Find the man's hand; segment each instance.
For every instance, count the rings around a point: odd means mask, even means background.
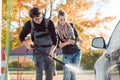
[[[53,60],[54,54],[55,48],[56,50],[56,45],[52,45],[50,50],[49,55],[48,57],[52,60]]]
[[[26,48],[30,50],[33,50],[33,48],[31,48],[31,46],[30,46],[31,44],[26,41],[23,41],[23,44]],[[32,44],[32,45],[34,45]]]
[[[49,59],[53,60],[54,56],[53,52],[52,54],[51,52],[48,57],[49,57]]]

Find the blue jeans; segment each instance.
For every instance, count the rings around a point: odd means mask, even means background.
[[[80,64],[81,58],[81,54],[79,50],[78,52],[76,52],[72,54],[63,54],[63,62],[66,64],[73,64],[79,66]],[[64,74],[63,80],[76,80],[75,73],[70,71],[66,66],[63,66],[63,70]]]

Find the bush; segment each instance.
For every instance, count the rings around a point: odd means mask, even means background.
[[[88,69],[86,70],[90,69],[93,69],[94,67],[94,65],[97,59],[102,55],[103,51],[104,50],[90,50],[82,52],[82,54],[81,65],[83,69]]]
[[[63,65],[57,62],[56,63],[56,69],[59,70],[63,70]],[[56,58],[61,61],[62,61],[62,56],[57,56]]]
[[[80,66],[84,69],[88,70],[92,70],[94,66],[94,64],[98,58],[102,55],[103,51],[104,50],[86,50],[88,51],[83,51],[82,54],[81,61],[81,65]],[[61,63],[56,62],[56,66],[57,70],[62,70],[63,66],[64,65],[59,64]],[[57,56],[56,58],[60,60],[61,62],[62,60],[62,56]]]
[[[102,55],[103,51],[104,50],[86,50],[88,51],[83,51],[82,54],[81,61],[81,65],[80,66],[84,69],[89,70],[93,69],[94,65],[94,64],[98,58]],[[24,69],[34,70],[35,69],[34,62],[32,60],[28,59],[26,59],[24,65]],[[18,60],[16,59],[12,60],[10,60],[9,63],[9,67],[12,68],[17,68],[18,66]],[[63,65],[59,64],[61,63],[56,62],[56,69],[58,70],[62,70],[63,69]],[[20,60],[19,67],[21,68],[22,67],[23,59],[22,57]],[[56,56],[57,59],[61,61],[62,61],[62,56]]]
[[[25,61],[23,61],[24,60],[23,58],[20,58],[20,61],[19,61],[19,68],[22,68],[23,65],[23,69],[27,69],[27,70],[34,70],[35,69],[34,62],[33,61],[27,58],[25,59]],[[18,68],[18,60],[16,59],[9,60],[9,65],[8,64],[9,68]],[[24,62],[24,63],[23,63]]]
[[[27,58],[26,60],[25,58],[24,69],[31,70],[35,70],[34,62]],[[16,59],[12,59],[10,60],[9,61],[9,65],[8,63],[9,67],[10,68],[18,68],[18,60]],[[61,63],[56,62],[56,69],[58,70],[62,70],[62,66],[64,65],[59,64]],[[23,58],[20,58],[19,67],[20,68],[22,68],[23,60]],[[57,60],[58,58],[61,62],[62,60],[62,56],[57,56]]]

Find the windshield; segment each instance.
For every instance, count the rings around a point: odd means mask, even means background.
[[[119,49],[120,49],[120,21],[119,21],[112,34],[108,43],[107,52],[109,54]]]

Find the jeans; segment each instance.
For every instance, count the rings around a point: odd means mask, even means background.
[[[43,70],[45,70],[46,78],[45,80],[53,80],[54,70],[54,61],[48,58],[46,55],[42,54],[40,54],[42,53],[38,51],[34,52],[38,54],[39,55],[34,55],[35,62],[36,74],[36,80],[43,80]]]
[[[63,54],[63,62],[66,64],[73,64],[77,66],[81,65],[80,64],[81,58],[81,54],[79,50],[78,52],[76,52],[72,54]],[[64,74],[63,80],[76,80],[75,73],[69,70],[70,69],[65,66],[63,66],[63,70]]]

